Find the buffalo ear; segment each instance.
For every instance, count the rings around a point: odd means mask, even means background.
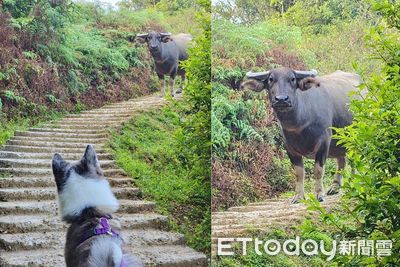
[[[147,38],[141,37],[136,36],[134,39],[134,41],[135,41],[141,44],[146,43],[147,39],[146,41]]]
[[[139,43],[143,44],[143,43],[147,42],[148,38],[148,34],[137,34],[134,39],[136,41]]]
[[[305,91],[313,87],[318,87],[320,86],[320,82],[315,78],[309,77],[303,79],[298,82],[298,88],[303,91]]]
[[[250,79],[241,83],[240,88],[241,90],[248,89],[249,89],[256,92],[261,92],[265,87],[264,83],[261,81],[259,81],[254,79]]]
[[[162,42],[166,43],[172,41],[173,41],[173,40],[170,35],[166,36],[163,36],[162,38]]]

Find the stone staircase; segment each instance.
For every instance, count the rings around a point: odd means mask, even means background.
[[[232,207],[225,211],[212,213],[212,255],[216,257],[218,238],[252,237],[251,233],[261,232],[262,233],[266,233],[278,228],[285,228],[298,225],[304,220],[306,216],[317,215],[307,210],[307,205],[302,203],[298,204],[291,204],[289,199],[269,199],[262,202],[251,203],[245,206]],[[340,197],[340,194],[327,196],[325,202],[321,203],[321,206],[326,208],[333,207]]]
[[[167,217],[155,213],[155,203],[141,199],[141,191],[134,186],[132,179],[126,176],[122,170],[118,168],[105,147],[108,135],[108,129],[117,127],[130,118],[135,111],[143,111],[163,105],[165,100],[155,96],[148,96],[106,106],[79,114],[69,115],[62,120],[50,123],[41,128],[33,128],[25,132],[16,132],[15,136],[4,145],[0,153],[0,266],[65,266],[63,252],[66,230],[66,226],[57,214],[56,189],[51,170],[51,159],[54,152],[60,152],[66,160],[80,160],[87,144],[93,144],[98,155],[102,169],[108,178],[121,205],[116,217],[120,219],[122,227],[122,234],[125,240],[127,250],[141,259],[146,266],[207,266],[207,256],[186,246],[183,235],[168,231]]]

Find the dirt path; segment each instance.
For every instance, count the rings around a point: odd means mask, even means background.
[[[297,225],[303,221],[306,216],[310,215],[305,204],[291,204],[289,199],[272,199],[261,202],[253,203],[245,206],[232,207],[223,212],[212,212],[212,250],[214,256],[217,249],[217,242],[218,238],[226,238],[244,237],[250,233],[248,232],[268,232],[269,230]],[[324,207],[329,207],[334,205],[339,199],[339,195],[335,195],[333,196],[328,196],[326,200],[322,205]]]
[[[5,144],[0,152],[0,233],[0,266],[64,266],[63,249],[65,240],[66,225],[61,222],[57,212],[56,189],[51,170],[51,159],[54,152],[60,152],[68,161],[81,159],[85,146],[89,143],[93,144],[97,152],[106,177],[108,177],[115,193],[121,204],[121,208],[116,216],[121,220],[126,246],[131,253],[137,255],[148,266],[207,266],[206,256],[186,246],[183,235],[167,231],[167,217],[155,213],[155,204],[141,199],[141,192],[114,162],[104,146],[108,137],[108,129],[117,127],[135,112],[157,107],[164,104],[165,100],[153,95],[109,105],[77,115],[70,115],[60,121],[48,124],[41,128],[35,128],[25,132],[17,132],[13,138]]]

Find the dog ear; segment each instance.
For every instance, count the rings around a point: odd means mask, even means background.
[[[68,165],[68,164],[59,153],[55,153],[52,160],[52,168],[54,177],[58,187],[62,184],[63,184],[64,176],[65,176],[66,168]]]
[[[99,163],[94,147],[91,145],[87,145],[84,155],[82,159],[82,162],[86,164],[87,166],[91,166],[97,168],[100,166]]]

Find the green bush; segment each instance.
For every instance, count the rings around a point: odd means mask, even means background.
[[[373,7],[376,11],[381,12],[386,22],[373,28],[370,33],[370,41],[375,49],[374,53],[380,57],[385,64],[381,72],[368,77],[360,90],[368,88],[368,91],[361,100],[352,102],[351,107],[354,117],[353,125],[338,131],[339,140],[349,151],[348,155],[358,173],[353,175],[346,186],[346,197],[354,201],[354,206],[348,207],[359,223],[353,231],[359,236],[369,239],[387,239],[393,242],[392,256],[372,259],[359,257],[357,260],[360,264],[373,263],[378,266],[398,266],[400,262],[400,224],[398,217],[400,210],[398,203],[400,196],[400,126],[400,104],[398,100],[400,96],[400,45],[398,41],[400,37],[400,17],[398,12],[392,12],[400,9],[400,5],[378,0]],[[389,30],[383,27],[390,26]]]
[[[332,213],[325,210],[316,202],[311,202],[310,209],[319,211],[326,225],[314,227],[314,231],[320,231],[324,228],[328,228],[331,236],[347,239],[392,240],[391,256],[378,257],[352,256],[338,256],[333,259],[339,266],[351,264],[355,266],[398,266],[400,262],[400,251],[399,240],[400,226],[398,218],[400,211],[398,204],[400,196],[400,168],[399,137],[400,107],[398,99],[400,95],[400,59],[399,55],[400,21],[399,12],[392,12],[400,8],[400,4],[394,4],[384,1],[374,1],[374,9],[383,15],[384,20],[371,29],[368,40],[374,50],[373,54],[383,60],[383,67],[381,71],[371,75],[365,76],[365,83],[361,85],[358,94],[363,95],[360,99],[352,101],[350,107],[354,115],[353,124],[343,129],[337,129],[337,136],[342,144],[348,149],[348,157],[356,171],[345,182],[345,193],[339,211]]]

